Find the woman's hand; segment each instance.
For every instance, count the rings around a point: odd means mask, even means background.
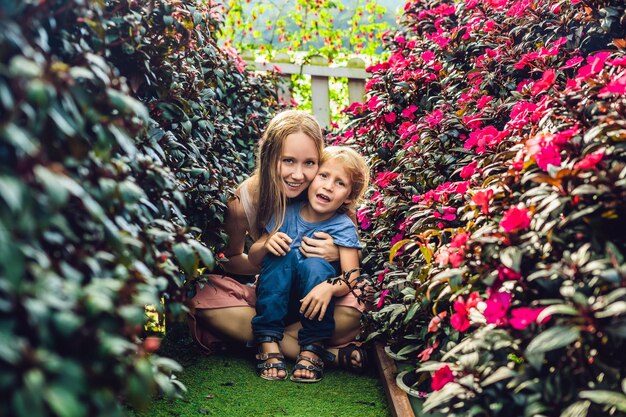
[[[315,257],[322,258],[329,262],[333,262],[339,260],[339,252],[338,248],[334,243],[333,238],[328,234],[324,232],[315,232],[314,234],[315,238],[303,237],[302,243],[300,247],[300,252],[306,257]]]
[[[300,313],[304,315],[308,319],[312,320],[316,318],[320,321],[322,320],[335,291],[334,285],[327,282],[322,282],[313,288],[301,301]]]

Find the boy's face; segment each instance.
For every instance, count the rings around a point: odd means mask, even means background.
[[[320,167],[308,190],[308,199],[312,208],[316,213],[330,216],[340,208],[344,203],[348,204],[352,201],[348,198],[352,190],[352,182],[342,163],[339,160],[335,159],[323,163]]]

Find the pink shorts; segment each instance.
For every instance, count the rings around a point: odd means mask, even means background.
[[[195,314],[195,309],[212,309],[234,307],[246,307],[255,308],[256,300],[255,285],[245,285],[227,276],[211,274],[206,276],[208,282],[196,287],[196,294],[191,301],[192,310],[189,316],[188,324],[193,338],[206,350],[210,352],[212,344],[221,340],[205,328],[198,326]],[[354,308],[362,313],[366,310],[366,306],[358,301],[354,294],[348,292],[348,294],[336,300],[336,306],[342,306]]]

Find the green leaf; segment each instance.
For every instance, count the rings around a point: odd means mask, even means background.
[[[63,388],[62,385],[53,385],[44,391],[43,395],[45,400],[53,411],[60,417],[80,417],[86,415],[86,410],[73,393]]]
[[[195,276],[197,265],[197,259],[194,251],[190,245],[186,243],[182,242],[174,245],[172,249],[176,257],[186,274],[191,277]]]
[[[213,252],[200,242],[193,240],[188,241],[193,247],[196,251],[205,266],[211,271],[215,268],[215,258]]]
[[[21,209],[22,209],[23,187],[21,182],[14,178],[9,176],[4,175],[0,175],[0,198],[2,198],[13,213]]]
[[[517,374],[513,370],[505,366],[502,366],[482,381],[481,385],[484,387],[504,380],[509,379],[515,376]]]
[[[589,401],[579,401],[572,404],[565,409],[560,415],[560,417],[587,417],[588,410],[591,404]]]
[[[579,338],[580,338],[580,332],[578,328],[570,326],[556,326],[551,328],[550,328],[536,336],[529,344],[526,350],[526,354],[530,355],[538,353],[543,353],[567,346]]]
[[[623,393],[605,390],[591,390],[587,391],[581,391],[578,396],[583,399],[588,399],[595,403],[617,408],[619,410],[626,413],[626,395]]]

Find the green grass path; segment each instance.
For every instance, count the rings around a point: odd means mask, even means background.
[[[229,350],[209,356],[203,355],[195,346],[189,337],[179,331],[169,332],[162,345],[161,355],[172,357],[184,366],[184,371],[177,376],[186,385],[188,392],[183,400],[154,399],[147,411],[139,413],[129,412],[129,416],[144,417],[199,416],[252,417],[288,416],[305,417],[391,417],[382,384],[374,370],[364,375],[358,375],[333,368],[328,368],[321,383],[311,384],[296,383],[289,381],[265,381],[255,374],[252,350]],[[288,370],[292,369],[294,363],[288,363]]]

